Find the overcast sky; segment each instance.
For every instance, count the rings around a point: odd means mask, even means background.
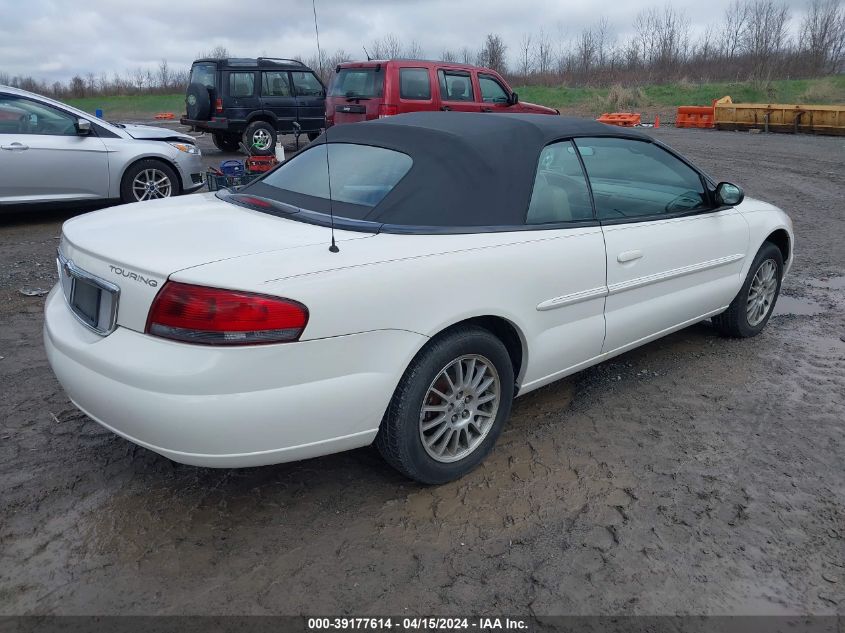
[[[222,44],[235,56],[251,57],[262,55],[285,57],[299,55],[305,58],[317,55],[311,0],[244,2],[233,0],[84,0],[0,0],[0,73],[31,75],[37,79],[65,81],[75,74],[130,71],[139,67],[153,67],[166,58],[172,68],[187,67],[197,54]],[[508,45],[508,59],[514,61],[522,34],[545,30],[557,42],[568,38],[597,21],[605,7],[612,27],[622,39],[631,32],[631,25],[638,11],[654,6],[664,6],[664,2],[620,0],[610,3],[580,0],[316,0],[323,52],[331,53],[342,47],[354,59],[363,57],[362,46],[389,32],[403,40],[418,40],[427,58],[437,58],[444,49],[459,51],[465,46],[477,51],[487,33],[499,33]],[[685,11],[695,32],[718,20],[731,0],[681,0],[670,4]],[[794,31],[808,0],[789,1]]]

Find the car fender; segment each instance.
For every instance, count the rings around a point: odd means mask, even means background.
[[[789,257],[784,263],[784,277],[794,261],[795,243],[793,224],[788,214],[781,209],[769,203],[752,198],[746,198],[736,208],[741,214],[749,225],[750,236],[748,254],[742,270],[741,277],[743,281],[749,273],[754,257],[768,237],[778,230],[782,230],[787,233],[789,241]]]

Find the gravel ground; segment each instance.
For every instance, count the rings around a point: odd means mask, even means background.
[[[797,261],[784,286],[778,313],[760,337],[741,341],[721,339],[707,323],[699,324],[519,399],[497,448],[480,468],[460,481],[439,487],[415,486],[387,467],[372,448],[292,464],[243,470],[211,470],[178,465],[112,435],[72,408],[48,367],[41,342],[43,298],[22,296],[19,289],[47,289],[53,284],[55,250],[62,221],[79,210],[37,210],[0,219],[0,614],[371,614],[486,613],[541,614],[845,614],[845,317],[845,138],[782,136],[663,128],[652,132],[716,176],[741,183],[750,195],[775,202],[792,214],[797,231]],[[208,149],[207,161],[219,163],[223,156]]]

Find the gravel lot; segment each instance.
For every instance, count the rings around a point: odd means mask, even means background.
[[[785,283],[777,315],[760,337],[741,341],[721,339],[706,322],[519,399],[497,448],[481,468],[462,480],[436,488],[412,484],[383,464],[373,448],[298,463],[243,470],[211,470],[178,465],[106,432],[72,407],[48,368],[41,341],[43,298],[22,296],[20,289],[49,289],[55,277],[54,254],[62,221],[80,210],[36,210],[0,218],[0,614],[461,614],[668,614],[845,613],[845,210],[845,139],[666,129],[652,131],[717,177],[741,183],[749,195],[772,201],[792,213],[797,233],[797,262]],[[209,164],[223,159],[201,138]]]

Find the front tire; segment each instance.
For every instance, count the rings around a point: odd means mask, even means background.
[[[514,394],[514,370],[507,350],[501,340],[485,329],[474,327],[461,327],[431,340],[414,358],[397,387],[382,421],[375,444],[387,462],[409,478],[425,484],[440,484],[459,478],[474,469],[492,449],[510,412]]]
[[[723,335],[738,338],[745,338],[755,336],[763,330],[771,316],[779,294],[783,273],[783,257],[779,248],[770,242],[765,242],[758,252],[753,261],[743,286],[726,311],[712,318],[712,323]]]
[[[169,197],[177,195],[181,192],[178,176],[170,166],[158,160],[152,159],[144,159],[130,166],[124,174],[121,183],[121,200],[125,203],[136,202]]]
[[[265,121],[258,120],[251,123],[245,130],[243,136],[244,143],[253,155],[273,155],[275,150],[275,146],[277,139],[277,133],[273,125]]]

